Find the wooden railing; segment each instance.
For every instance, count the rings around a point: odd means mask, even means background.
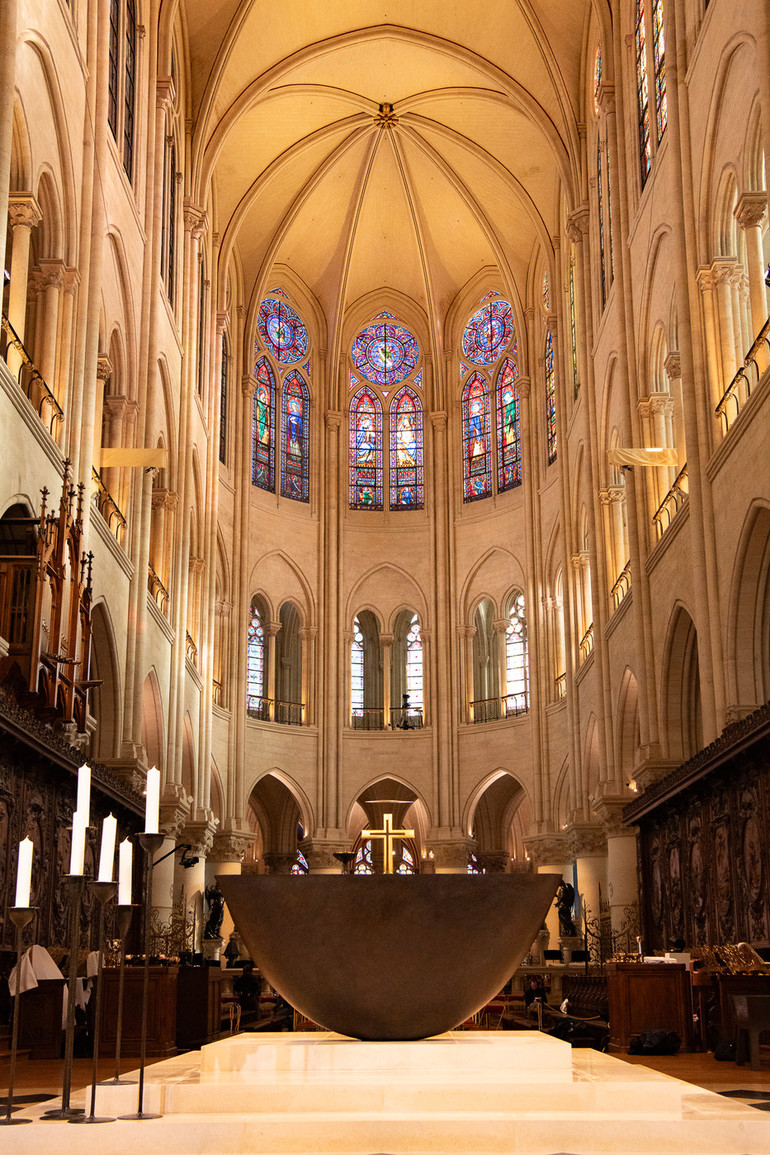
[[[15,348],[21,360],[18,378],[19,384],[47,430],[52,437],[56,438],[60,424],[63,419],[63,411],[53,393],[32,361],[23,343],[16,333],[6,314],[2,313],[0,320],[0,327],[5,335],[4,348],[1,353],[7,362],[7,350],[9,346]]]
[[[673,484],[653,516],[652,520],[655,525],[658,539],[660,539],[671,523],[678,510],[686,501],[688,494],[688,486],[687,463],[685,463],[676,478]]]
[[[118,542],[122,545],[127,525],[127,521],[104,484],[98,471],[92,467],[92,478],[94,486],[93,500],[112,533],[114,534]]]
[[[593,651],[594,645],[594,638],[593,623],[591,623],[579,643],[580,659],[581,664],[584,663]]]
[[[166,614],[169,603],[169,593],[154,569],[152,565],[148,563],[148,590],[153,599],[163,614]]]
[[[629,590],[631,585],[630,561],[628,561],[613,586],[611,592],[613,598],[615,610],[619,607]]]
[[[761,378],[763,370],[760,366],[759,352],[763,351],[763,358],[766,368],[770,361],[770,318],[768,318],[745,357],[743,366],[739,368],[715,409],[715,414],[722,420],[723,434],[727,433],[738,416],[741,409],[751,395],[752,387],[756,388]]]

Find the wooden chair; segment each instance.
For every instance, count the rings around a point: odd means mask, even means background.
[[[760,1036],[763,1032],[770,1031],[770,995],[755,995],[733,994],[731,998],[735,1015],[736,1031],[735,1049],[737,1065],[742,1065],[745,1061],[745,1047],[744,1036],[748,1037],[749,1052],[752,1070],[760,1070]]]

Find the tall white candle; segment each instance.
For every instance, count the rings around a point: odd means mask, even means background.
[[[118,905],[131,905],[132,893],[132,862],[133,848],[130,839],[126,838],[119,844],[119,866],[118,899]]]
[[[113,882],[114,861],[117,827],[116,818],[111,814],[103,819],[98,880],[102,882]]]
[[[79,768],[78,775],[77,798],[76,811],[85,816],[85,826],[87,827],[90,822],[90,800],[91,778],[91,770],[88,764],[84,764]]]
[[[147,771],[146,792],[145,833],[158,833],[159,821],[160,771],[153,767]]]
[[[29,907],[30,897],[33,843],[27,836],[19,845],[17,872],[17,881],[15,901],[15,906],[24,908]]]
[[[82,875],[84,871],[85,843],[87,826],[87,819],[85,815],[77,811],[73,814],[72,823],[72,835],[71,846],[70,875]]]

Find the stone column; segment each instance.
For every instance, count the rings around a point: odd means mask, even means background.
[[[706,347],[706,368],[711,387],[711,398],[712,406],[716,406],[724,392],[722,385],[723,375],[720,370],[720,353],[715,285],[715,280],[711,267],[703,266],[698,271],[697,280],[701,295],[704,323],[704,336]],[[681,367],[679,377],[681,381]]]
[[[9,221],[13,231],[8,312],[8,318],[19,340],[24,342],[26,320],[31,230],[42,221],[42,212],[35,198],[29,193],[18,193],[9,197],[8,205]],[[22,364],[22,357],[17,349],[9,345],[7,355],[8,369],[16,377]]]
[[[182,832],[180,841],[189,844],[191,848],[187,853],[189,858],[197,858],[198,862],[192,867],[182,867],[180,855],[176,861],[177,888],[181,889],[183,897],[183,909],[186,916],[192,915],[193,927],[192,946],[193,952],[201,952],[201,947],[204,922],[203,915],[206,884],[206,867],[207,857],[211,850],[216,823],[212,815],[208,821],[187,823]]]
[[[152,870],[152,905],[156,912],[158,921],[162,923],[167,923],[172,915],[174,892],[176,838],[172,835],[166,835],[160,848],[153,857],[158,864]]]
[[[751,326],[752,330],[751,337],[752,343],[767,320],[768,314],[766,288],[764,281],[764,261],[762,243],[762,228],[767,210],[767,193],[744,193],[740,198],[735,210],[735,217],[743,231],[747,256]],[[765,367],[767,357],[765,352],[765,360],[761,367]]]
[[[318,632],[318,627],[304,626],[299,628],[299,635],[301,643],[301,660],[302,672],[301,695],[303,708],[302,725],[314,725],[316,720],[316,707],[313,689],[315,685],[315,642]]]
[[[307,861],[310,874],[340,874],[342,870],[342,863],[333,857],[335,852],[344,853],[351,851],[351,844],[347,841],[341,841],[311,838],[301,841],[299,848]]]
[[[525,846],[534,863],[537,874],[555,874],[571,884],[573,874],[570,850],[566,839],[556,834],[525,838]],[[545,921],[548,930],[551,949],[556,949],[561,937],[558,909],[554,901],[549,908]]]
[[[462,706],[462,721],[469,723],[474,721],[472,702],[474,695],[474,676],[472,640],[476,633],[476,626],[459,626],[458,631],[461,655],[461,684]]]
[[[394,634],[381,633],[379,638],[382,649],[383,687],[383,729],[389,729],[391,720],[391,669],[392,649]]]
[[[671,436],[674,406],[670,395],[654,393],[650,397],[650,412],[652,421],[653,447],[673,448]],[[661,495],[660,500],[664,498],[673,484],[678,471],[673,466],[662,466],[657,468]]]
[[[45,382],[53,394],[58,397],[59,390],[55,387],[57,344],[60,296],[65,280],[65,266],[62,260],[40,260],[39,265],[41,276],[43,303],[43,316],[38,320],[39,332],[39,357],[37,366]]]
[[[263,628],[268,639],[268,682],[267,689],[269,720],[274,721],[276,717],[275,702],[276,672],[276,637],[282,627],[280,622],[267,622]]]
[[[72,354],[74,342],[75,299],[80,281],[78,269],[66,267],[63,280],[63,299],[60,303],[61,316],[60,335],[57,352],[58,361],[53,383],[49,382],[50,387],[55,391],[58,400],[64,411],[64,421],[57,431],[57,441],[61,442],[63,435],[63,427],[69,424],[68,414],[72,392],[70,388]]]
[[[664,368],[669,380],[669,391],[672,401],[671,409],[666,411],[666,428],[668,439],[668,447],[677,449],[678,463],[676,467],[669,467],[672,484],[675,479],[676,474],[686,461],[686,442],[681,410],[681,359],[677,351],[672,351],[667,356],[664,362]],[[680,402],[676,405],[674,399]]]
[[[212,885],[218,875],[241,875],[243,857],[247,849],[254,839],[254,834],[229,832],[214,835],[210,854],[206,862],[206,886]],[[234,924],[226,903],[220,937],[226,942],[234,928]]]
[[[105,441],[103,428],[104,420],[105,394],[109,386],[113,371],[113,365],[107,355],[102,354],[97,358],[96,369],[96,379],[97,383],[94,400],[94,424],[93,463],[103,482],[114,499],[114,493],[107,484],[102,470],[101,457],[101,449],[104,444],[112,445],[110,440]],[[110,469],[109,474],[111,482],[117,472]]]
[[[506,712],[507,678],[507,661],[506,634],[510,621],[505,618],[493,619],[492,626],[496,641],[498,668],[498,686],[501,712],[500,716],[504,717]]]
[[[15,69],[17,45],[18,0],[6,0],[3,6],[3,18],[0,24],[0,92],[7,95],[0,104],[0,255],[4,263],[6,249],[7,205],[10,188],[10,176],[12,152],[14,102],[12,98],[15,88]]]
[[[581,916],[585,917],[586,907],[589,916],[598,919],[600,915],[600,892],[605,897],[607,892],[607,842],[605,833],[601,827],[593,824],[586,824],[571,827],[568,832],[572,855],[576,861],[577,875],[577,888],[581,904]]]
[[[627,922],[629,910],[638,909],[637,855],[636,828],[624,825],[622,818],[622,809],[630,801],[628,797],[606,797],[595,807],[595,812],[602,822],[607,841],[607,898],[609,903],[613,933],[623,929],[628,930]]]
[[[732,293],[732,280],[735,270],[735,262],[729,258],[717,258],[712,262],[711,269],[713,281],[716,291],[722,372],[720,396],[725,392],[737,371],[736,338],[734,323]]]

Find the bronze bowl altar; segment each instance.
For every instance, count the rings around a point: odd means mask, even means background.
[[[372,1040],[407,1040],[431,1037],[456,1027],[493,998],[511,977],[539,931],[560,880],[556,874],[426,875],[413,876],[291,875],[224,875],[216,878],[240,934],[264,977],[293,1007],[324,1028],[354,1038]]]

